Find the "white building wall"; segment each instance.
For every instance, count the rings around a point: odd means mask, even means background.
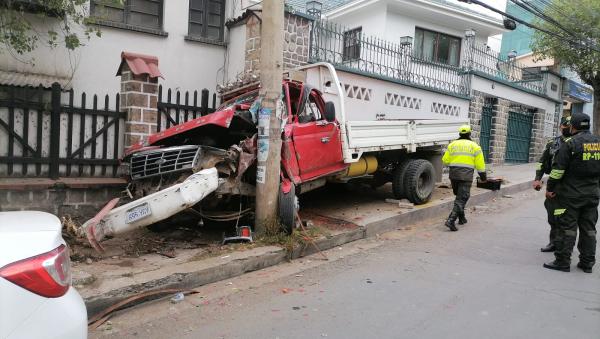
[[[234,82],[237,80],[237,76],[243,73],[245,68],[245,58],[246,36],[246,24],[241,24],[230,28],[229,33],[229,41],[227,53],[227,62],[225,84]]]
[[[18,62],[7,53],[0,53],[0,69],[65,77],[72,77],[72,86],[76,92],[84,92],[101,95],[118,93],[119,89],[119,77],[115,76],[120,62],[120,53],[125,51],[153,55],[159,57],[159,68],[166,79],[159,81],[163,86],[181,90],[199,90],[206,88],[212,92],[224,76],[225,57],[226,47],[185,40],[188,30],[189,0],[164,0],[163,30],[168,33],[167,37],[102,26],[102,38],[93,37],[90,41],[85,41],[86,46],[71,51],[61,48],[50,49],[42,44],[30,55],[24,55],[23,59],[35,58],[35,65]],[[52,23],[52,19],[45,18],[37,25],[40,30],[47,31],[47,27]],[[225,13],[231,13],[227,7]]]

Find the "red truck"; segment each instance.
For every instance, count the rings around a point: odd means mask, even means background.
[[[423,204],[430,199],[436,180],[441,178],[441,150],[455,137],[458,126],[466,122],[464,116],[442,119],[420,114],[423,119],[415,119],[405,112],[390,105],[384,113],[379,112],[375,100],[377,93],[363,91],[361,102],[353,102],[357,94],[349,94],[349,83],[356,75],[336,71],[330,64],[321,63],[304,67],[286,74],[283,86],[284,116],[282,120],[281,180],[279,206],[281,223],[289,231],[293,228],[296,209],[300,207],[296,196],[331,182],[343,182],[352,178],[370,177],[376,187],[391,181],[395,198],[406,198],[416,204]],[[127,193],[120,200],[132,200],[117,207],[119,199],[113,199],[97,216],[86,223],[83,227],[91,243],[97,247],[104,237],[178,217],[197,217],[208,223],[243,219],[247,224],[252,222],[256,178],[258,85],[254,85],[231,91],[223,96],[225,102],[213,113],[175,126],[155,134],[126,150],[123,162],[128,165],[130,185]],[[372,87],[383,86],[388,93],[399,85],[376,79],[361,79],[374,82]]]

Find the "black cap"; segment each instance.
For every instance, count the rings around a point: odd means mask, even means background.
[[[563,126],[570,126],[571,124],[571,116],[563,116],[560,121],[560,125]]]
[[[589,115],[582,113],[576,113],[571,116],[571,125],[578,130],[589,130],[590,128],[590,119]]]

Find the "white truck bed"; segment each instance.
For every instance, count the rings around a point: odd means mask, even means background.
[[[437,93],[388,81],[336,70],[332,65],[325,63],[318,63],[299,68],[300,73],[290,73],[292,77],[301,75],[303,81],[322,92],[326,101],[332,101],[336,107],[336,116],[339,123],[342,135],[344,162],[349,163],[356,162],[364,152],[405,149],[409,152],[415,152],[420,147],[446,145],[456,138],[459,125],[468,124],[469,99]]]

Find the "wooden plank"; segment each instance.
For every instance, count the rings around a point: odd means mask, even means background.
[[[10,86],[9,89],[9,93],[8,116],[8,129],[9,133],[8,144],[8,157],[14,157],[14,137],[10,137],[12,133],[14,136],[14,120],[15,118],[14,113],[15,87]],[[7,165],[7,172],[10,176],[13,172],[13,164],[9,162]]]
[[[116,118],[116,121],[114,129],[114,140],[113,159],[118,159],[119,157],[119,143],[120,137],[119,139],[120,119],[122,118]],[[120,96],[118,93],[116,96],[116,111],[119,111],[120,107]],[[117,175],[118,167],[119,166],[113,166],[113,177]]]
[[[72,150],[73,134],[73,112],[72,111],[68,112],[67,111],[68,116],[67,137],[67,152],[66,156],[67,158],[71,157]],[[74,92],[72,88],[69,92],[69,107],[71,108],[73,107],[74,99]],[[66,175],[69,176],[71,175],[72,167],[70,163],[67,167],[66,171]]]
[[[36,139],[37,157],[42,158],[42,152],[43,146],[42,142],[43,131],[42,127],[43,123],[43,118],[44,110],[45,109],[41,108],[37,110],[37,132]],[[43,87],[39,85],[37,93],[38,98],[38,102],[42,102],[44,93]],[[39,176],[41,175],[41,162],[36,165],[36,175]]]
[[[91,157],[92,159],[96,159],[96,146],[97,142],[96,141],[97,117],[97,111],[98,113],[97,104],[97,95],[93,95],[93,108],[94,114],[90,115],[92,122],[91,126],[92,130],[92,136],[90,140],[88,141],[91,141]],[[90,170],[91,176],[95,176],[95,166],[92,166]]]
[[[81,103],[81,108],[83,108],[84,109],[80,111],[80,133],[79,140],[80,138],[79,148],[81,149],[83,144],[85,143],[85,118],[86,98],[86,94],[82,92]],[[82,176],[83,172],[83,166],[80,162],[79,166],[79,176]],[[84,152],[79,153],[79,159],[83,159]],[[75,154],[73,154],[73,157],[75,157]]]
[[[108,137],[108,128],[102,135],[102,159],[107,159]],[[104,110],[107,111],[109,106],[109,97],[107,94],[105,97],[105,104],[104,102],[105,107]],[[106,126],[108,123],[108,116],[104,114],[103,121],[103,126]],[[102,175],[106,175],[106,166],[102,165]]]

